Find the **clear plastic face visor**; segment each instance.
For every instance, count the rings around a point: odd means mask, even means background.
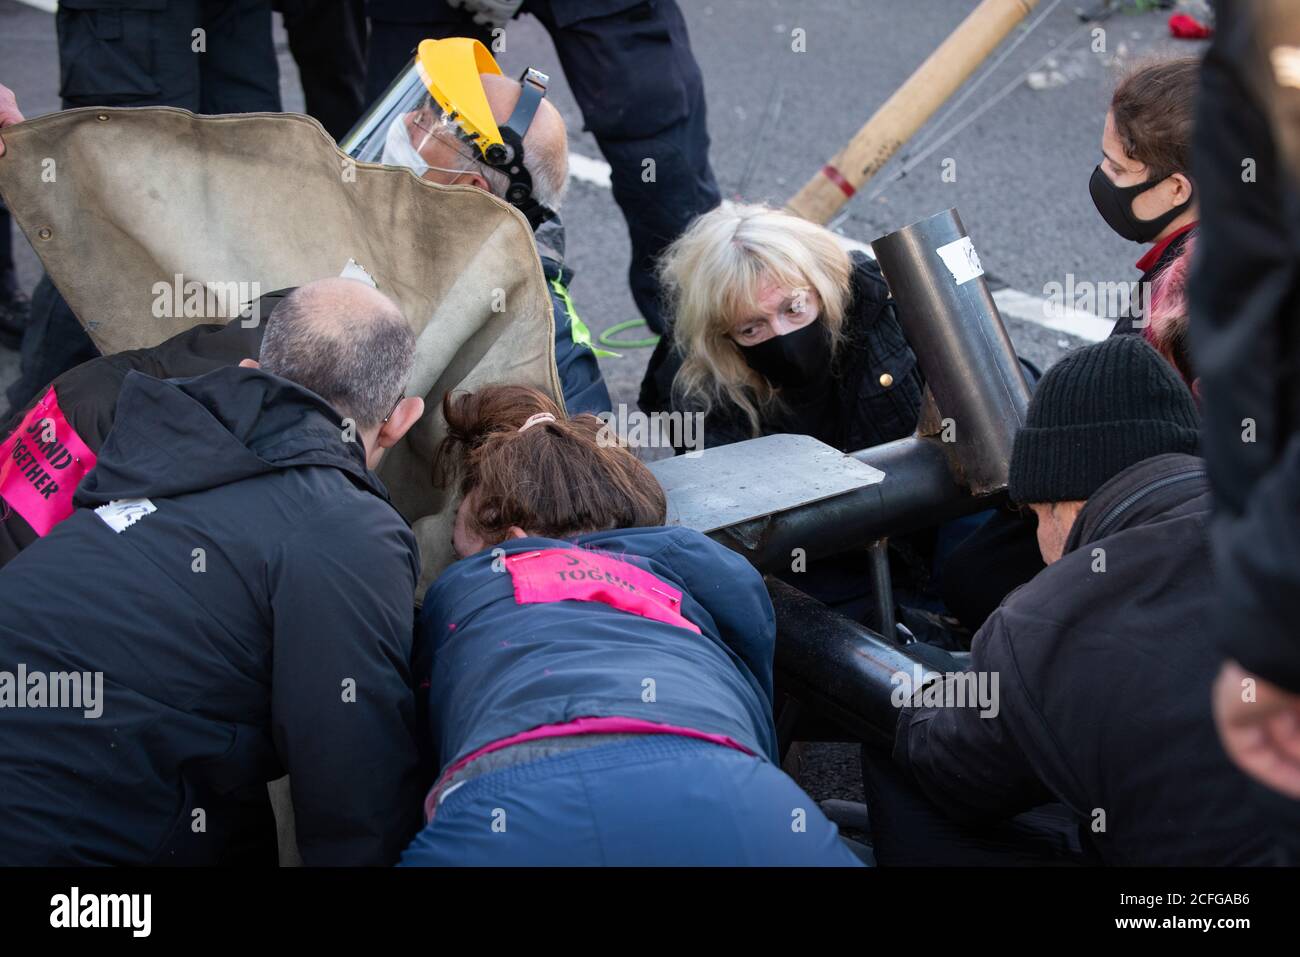
[[[480,171],[474,147],[465,141],[462,128],[447,116],[431,95],[420,73],[416,61],[412,60],[373,107],[354,127],[338,146],[357,161],[407,167],[418,176],[445,183],[451,182],[457,175]]]

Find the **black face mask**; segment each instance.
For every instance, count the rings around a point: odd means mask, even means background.
[[[1099,164],[1091,178],[1089,186],[1091,196],[1098,211],[1107,224],[1121,237],[1143,244],[1152,242],[1168,225],[1191,205],[1192,197],[1182,204],[1151,220],[1137,219],[1132,210],[1132,201],[1137,196],[1162,182],[1164,177],[1125,187],[1116,186],[1105,174]]]
[[[829,374],[831,355],[831,344],[826,324],[818,319],[795,331],[774,337],[752,346],[739,346],[748,366],[777,386],[801,387],[809,384],[818,378]]]

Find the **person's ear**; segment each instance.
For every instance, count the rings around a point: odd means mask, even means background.
[[[238,363],[239,367],[245,368],[260,369],[260,364],[257,360],[250,358],[245,358]]]
[[[1189,200],[1193,194],[1193,186],[1189,178],[1182,173],[1175,173],[1171,175],[1170,179],[1174,185],[1174,189],[1172,197],[1173,205],[1181,205]]]
[[[468,172],[469,179],[463,183],[457,185],[471,185],[492,195],[493,190],[485,177],[476,172]]]
[[[385,450],[395,445],[420,418],[424,411],[424,400],[420,397],[407,397],[400,401],[386,422],[382,423],[377,438],[378,447]]]

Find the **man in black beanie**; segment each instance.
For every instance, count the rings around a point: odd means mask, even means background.
[[[911,855],[906,833],[900,833],[898,806],[871,806],[879,863],[991,862],[990,847],[1009,833],[999,822],[1054,801],[1068,810],[1089,859],[1109,864],[1158,865],[1270,864],[1296,860],[1297,836],[1287,834],[1258,807],[1258,787],[1230,763],[1218,743],[1208,700],[1220,656],[1206,627],[1215,600],[1206,530],[1211,499],[1203,462],[1196,456],[1199,422],[1194,400],[1174,370],[1139,337],[1115,337],[1069,354],[1043,376],[1015,442],[1009,480],[1011,498],[1035,512],[1045,570],[1009,596],[974,637],[970,672],[947,676],[905,699],[894,741],[893,760],[925,796],[932,817],[952,828],[954,855],[945,862],[928,824],[930,847]],[[868,804],[882,790],[868,781]],[[1004,860],[1026,861],[1022,848]],[[915,807],[900,816],[918,820]]]
[[[1168,364],[1149,345],[1136,341],[1126,344],[1105,342],[1070,353],[1046,374],[1036,390],[1025,425],[1016,436],[1008,483],[1009,495],[1015,503],[1031,508],[1037,517],[1039,548],[1048,566],[1061,558],[1077,518],[1098,490],[1133,465],[1156,456],[1171,454],[1194,455],[1198,448],[1199,418],[1193,397]]]

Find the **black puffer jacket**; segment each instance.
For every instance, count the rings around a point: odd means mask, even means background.
[[[1220,746],[1208,702],[1221,658],[1208,625],[1218,598],[1212,576],[1208,535],[1210,492],[1202,459],[1171,453],[1137,463],[1107,482],[1089,499],[1070,532],[1063,557],[1008,597],[973,639],[971,668],[978,675],[997,676],[996,712],[981,718],[981,707],[938,706],[904,708],[896,733],[893,753],[930,799],[960,821],[1000,819],[1055,800],[1079,818],[1081,835],[1105,863],[1137,865],[1215,865],[1295,863],[1299,836],[1263,806],[1264,792],[1231,763]]]
[[[863,253],[853,252],[852,293],[845,312],[845,339],[824,382],[804,390],[783,390],[784,407],[761,419],[761,434],[806,434],[843,451],[854,451],[912,435],[920,412],[923,381],[913,353],[903,333],[878,265]],[[704,422],[703,438],[706,446],[724,445],[754,437],[742,411],[735,405],[713,406]],[[674,395],[673,411],[698,412],[703,408],[697,397]]]

